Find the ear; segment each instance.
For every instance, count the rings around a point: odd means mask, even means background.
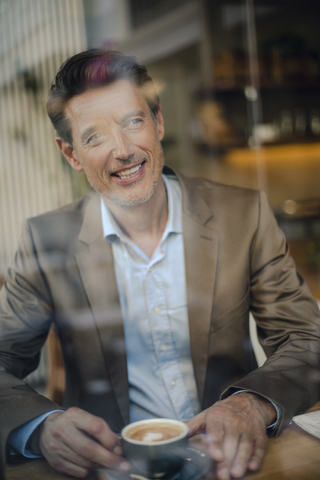
[[[159,109],[156,115],[157,128],[159,141],[161,141],[164,137],[165,132],[164,125],[164,121],[162,113],[162,108],[160,104],[159,105]]]
[[[83,167],[76,153],[76,152],[70,143],[64,141],[61,137],[57,137],[55,138],[57,146],[73,169],[79,172],[83,171]]]

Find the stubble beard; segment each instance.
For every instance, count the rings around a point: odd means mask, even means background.
[[[142,204],[146,202],[151,198],[155,191],[161,177],[162,171],[164,164],[164,156],[161,144],[159,142],[159,150],[155,168],[152,175],[150,186],[143,197],[133,198],[124,195],[120,192],[110,192],[109,188],[102,189],[100,183],[99,187],[97,181],[85,172],[88,181],[92,188],[108,201],[109,201],[119,207],[126,208],[134,207]],[[143,155],[135,155],[134,159],[127,160],[123,161],[119,167],[129,166],[131,164],[135,164],[143,161],[147,158]],[[143,179],[136,181],[134,185],[137,186]],[[123,186],[124,190],[126,188],[130,189],[130,185],[127,186],[129,187]],[[113,172],[107,172],[108,177]]]

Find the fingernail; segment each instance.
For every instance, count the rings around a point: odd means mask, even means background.
[[[215,453],[218,457],[219,456],[223,457],[223,453],[221,449],[217,448],[211,448]]]
[[[244,471],[243,472],[243,467],[240,465],[236,465],[233,467],[232,468],[231,472],[233,476],[239,476],[239,477],[243,475]]]
[[[222,450],[214,446],[212,446],[209,449],[210,454],[214,460],[218,461],[222,461],[224,457],[223,454]]]
[[[221,480],[229,480],[230,476],[229,478],[229,472],[227,468],[224,468],[222,469],[217,472],[218,474],[218,478]]]
[[[123,462],[119,465],[119,469],[123,471],[129,471],[130,469],[131,468],[129,463],[127,462]]]
[[[253,461],[250,461],[249,465],[250,469],[255,470],[259,468],[259,463],[255,460],[251,460]]]
[[[124,452],[123,451],[121,447],[122,446],[116,446],[113,451],[115,454],[120,455]]]

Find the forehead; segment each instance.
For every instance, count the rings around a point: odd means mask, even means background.
[[[79,95],[77,95],[68,101],[65,108],[65,113],[71,124],[77,123],[81,121],[111,116],[116,120],[121,121],[121,117],[127,114],[132,110],[137,110],[148,111],[149,107],[140,89],[137,85],[125,80],[120,80],[110,85],[95,89],[89,90]]]

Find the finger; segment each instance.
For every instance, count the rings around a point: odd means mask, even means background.
[[[230,480],[230,476],[229,469],[228,467],[221,464],[218,464],[217,467],[216,475],[218,479],[219,480]]]
[[[227,433],[224,438],[222,445],[222,449],[225,461],[226,461],[230,466],[233,461],[238,451],[239,445],[239,438],[236,434],[228,433]]]
[[[78,429],[95,438],[108,450],[113,451],[117,447],[121,447],[119,437],[112,431],[104,420],[80,409],[76,408],[68,409],[68,412],[72,419],[74,426]]]
[[[80,478],[86,477],[89,473],[92,467],[92,463],[86,459],[78,455],[67,445],[59,438],[52,436],[49,440],[49,442],[45,442],[42,446],[42,452],[49,464],[56,470],[60,472]]]
[[[59,453],[59,457],[73,464],[75,464],[85,469],[92,469],[93,465],[93,462],[81,456],[71,449],[66,445],[63,446],[63,450]]]
[[[221,462],[224,458],[223,445],[225,438],[226,431],[225,430],[225,425],[219,416],[215,415],[212,411],[211,414],[208,414],[206,420],[206,441],[208,445],[209,453],[214,460]]]
[[[93,463],[105,466],[111,468],[118,468],[125,469],[123,463],[126,463],[122,457],[110,451],[102,445],[91,438],[84,434],[79,435],[74,435],[73,442],[71,446],[72,450],[78,455],[83,458],[88,460]]]
[[[222,448],[222,439],[220,438],[215,437],[212,435],[206,435],[206,443],[208,444],[208,448],[209,454],[215,461],[220,462],[224,459],[224,456]]]
[[[254,451],[249,461],[248,465],[248,469],[252,470],[256,470],[259,469],[262,463],[265,453],[267,445],[267,436],[264,431],[261,435],[257,436]]]
[[[92,416],[90,423],[86,426],[84,425],[86,433],[90,435],[96,439],[107,449],[111,451],[115,450],[119,452],[121,448],[120,440],[118,436],[112,431],[104,420],[100,418]],[[82,429],[80,422],[79,428]]]
[[[62,463],[68,462],[76,464],[85,469],[88,469],[92,468],[92,462],[84,458],[79,455],[65,443],[59,438],[55,438],[52,436],[46,444],[45,442],[42,446],[41,452],[46,459],[47,459],[49,463],[64,462]]]
[[[206,411],[203,411],[194,417],[190,420],[186,422],[185,422],[188,427],[189,431],[189,437],[200,434],[205,432],[205,419]]]
[[[52,425],[50,429],[50,434],[47,443],[48,448],[45,457],[50,456],[53,451],[55,456],[65,458],[76,461],[75,456],[70,457],[70,449],[78,457],[83,458],[88,461],[112,468],[116,468],[129,469],[128,464],[123,464],[123,458],[111,452],[97,441],[95,439],[93,434],[97,432],[101,435],[101,431],[106,433],[107,438],[110,434],[111,440],[105,440],[104,443],[114,448],[114,436],[118,447],[119,445],[119,439],[109,428],[103,420],[79,409],[73,408],[66,412],[65,416],[62,420],[62,414]]]
[[[234,476],[232,477],[238,478],[244,475],[244,474],[247,469],[249,460],[252,456],[254,449],[254,442],[250,436],[242,435],[238,444],[236,453],[232,462],[231,461],[231,466],[230,473]]]
[[[65,459],[61,457],[55,457],[51,459],[47,459],[48,463],[52,466],[51,467],[60,472],[69,475],[80,478],[84,478],[89,475],[90,469],[88,468],[84,468]]]
[[[217,467],[217,476],[219,480],[229,480],[230,476],[231,466],[234,459],[238,450],[238,437],[227,433],[224,437],[221,447],[223,455],[223,459],[220,462]]]

